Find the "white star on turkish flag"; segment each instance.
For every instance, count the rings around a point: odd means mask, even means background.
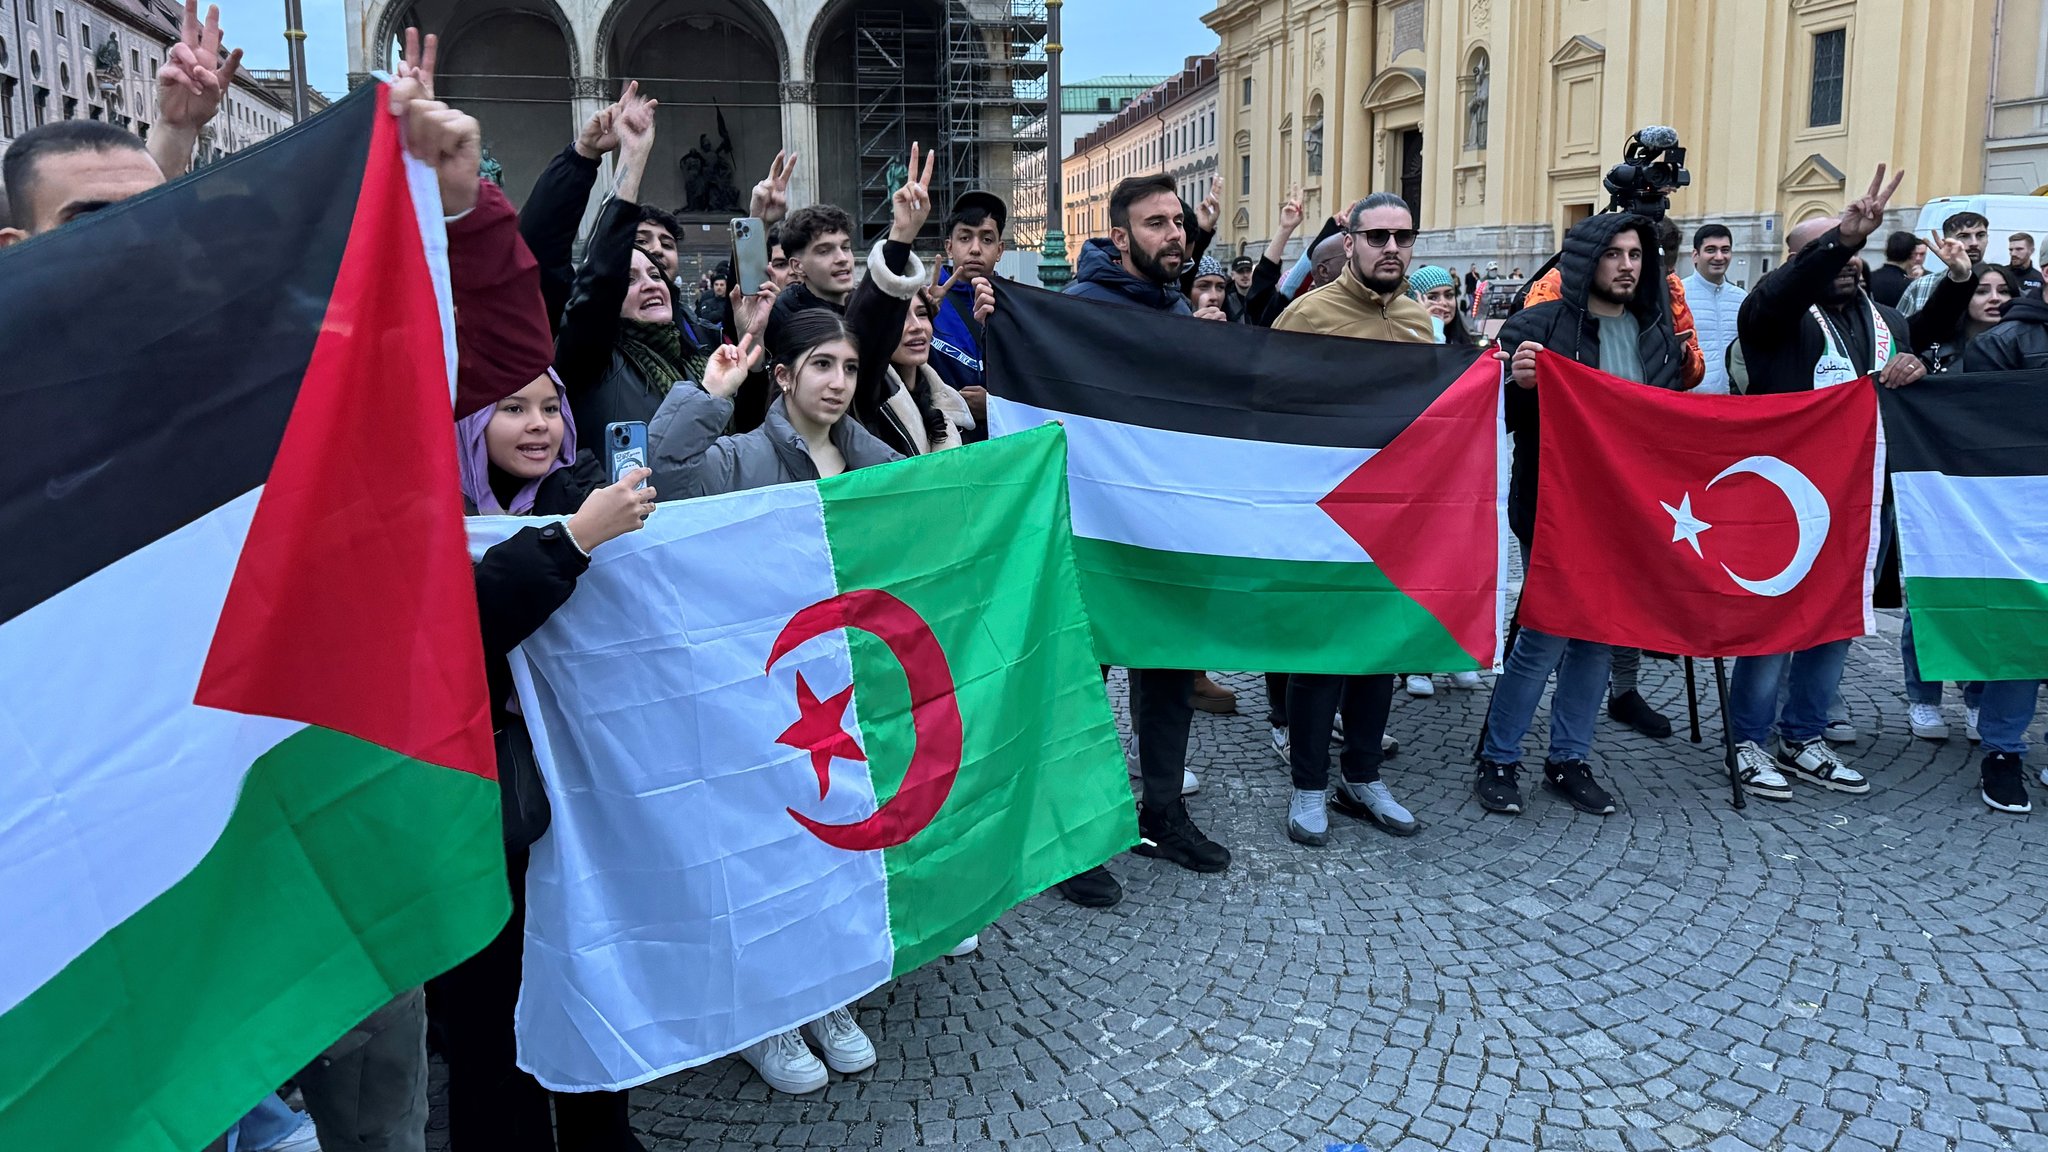
[[[1687,541],[1697,555],[1703,557],[1703,553],[1699,539],[1700,534],[1713,526],[1695,517],[1691,508],[1691,496],[1689,492],[1682,497],[1680,505],[1676,507],[1660,501],[1661,506],[1674,518],[1672,542]]]

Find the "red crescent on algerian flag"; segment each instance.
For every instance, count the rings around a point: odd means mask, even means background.
[[[954,681],[945,653],[925,620],[905,603],[883,590],[863,589],[839,594],[800,610],[791,618],[773,644],[764,672],[795,647],[817,636],[842,627],[861,628],[883,641],[906,674],[916,741],[903,781],[895,795],[864,820],[850,824],[824,824],[789,808],[789,814],[824,843],[850,852],[885,849],[906,843],[932,822],[948,797],[962,760],[963,734]]]

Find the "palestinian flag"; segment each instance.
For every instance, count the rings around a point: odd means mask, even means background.
[[[0,529],[10,543],[0,601],[0,1037],[0,1148],[187,1152],[204,1146],[365,1015],[486,944],[509,912],[471,565],[465,547],[451,433],[448,301],[437,293],[439,203],[416,204],[394,124],[375,85],[280,138],[0,254],[0,392],[18,434],[0,461]]]
[[[643,530],[604,547],[566,605],[522,645],[513,672],[554,806],[551,831],[531,852],[518,1044],[520,1064],[552,1089],[619,1089],[702,1063],[822,1015],[947,952],[1016,903],[1102,862],[1136,842],[1135,809],[1081,604],[1067,526],[1064,441],[1050,429],[822,480],[662,505]],[[478,553],[531,520],[472,519],[472,549]]]
[[[1897,520],[1904,587],[1921,675],[1929,681],[2006,680],[2048,678],[2048,463],[2048,373],[2016,372],[1944,376],[1913,387],[1880,391]]]
[[[989,415],[995,436],[1057,419],[1068,431],[1075,548],[1101,662],[1126,666],[1325,673],[1460,671],[1495,667],[1502,633],[1507,473],[1498,363],[1469,349],[1342,339],[1201,321],[1004,284],[988,329]]]

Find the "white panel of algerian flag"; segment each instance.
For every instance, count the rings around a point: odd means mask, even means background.
[[[1069,481],[1074,531],[1077,535],[1167,552],[1260,559],[1363,563],[1371,559],[1357,541],[1319,507],[1318,502],[1376,453],[1373,449],[1288,444],[1204,435],[1055,412],[999,397],[990,397],[991,434],[1000,436],[1055,420],[1064,425],[1069,443]]]
[[[792,485],[690,501],[688,509],[660,509],[643,530],[604,545],[605,580],[583,579],[574,597],[521,647],[512,665],[553,808],[550,831],[531,851],[523,981],[517,1019],[520,1065],[552,1089],[622,1088],[715,1058],[859,998],[888,980],[894,960],[882,853],[832,849],[787,815],[789,773],[810,774],[808,753],[775,742],[788,726],[797,673],[824,693],[853,680],[845,633],[834,628],[774,664],[772,692],[762,689],[772,643],[795,611],[838,593],[816,485]],[[873,813],[876,798],[866,773],[847,772],[806,813],[822,821],[853,823]],[[536,522],[530,518],[474,518],[472,552]],[[858,732],[858,715],[849,707],[844,726]]]

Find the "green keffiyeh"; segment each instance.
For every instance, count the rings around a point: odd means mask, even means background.
[[[672,323],[661,323],[621,318],[615,346],[643,381],[664,397],[677,380],[700,381],[707,357],[693,349],[685,350],[678,328]]]

